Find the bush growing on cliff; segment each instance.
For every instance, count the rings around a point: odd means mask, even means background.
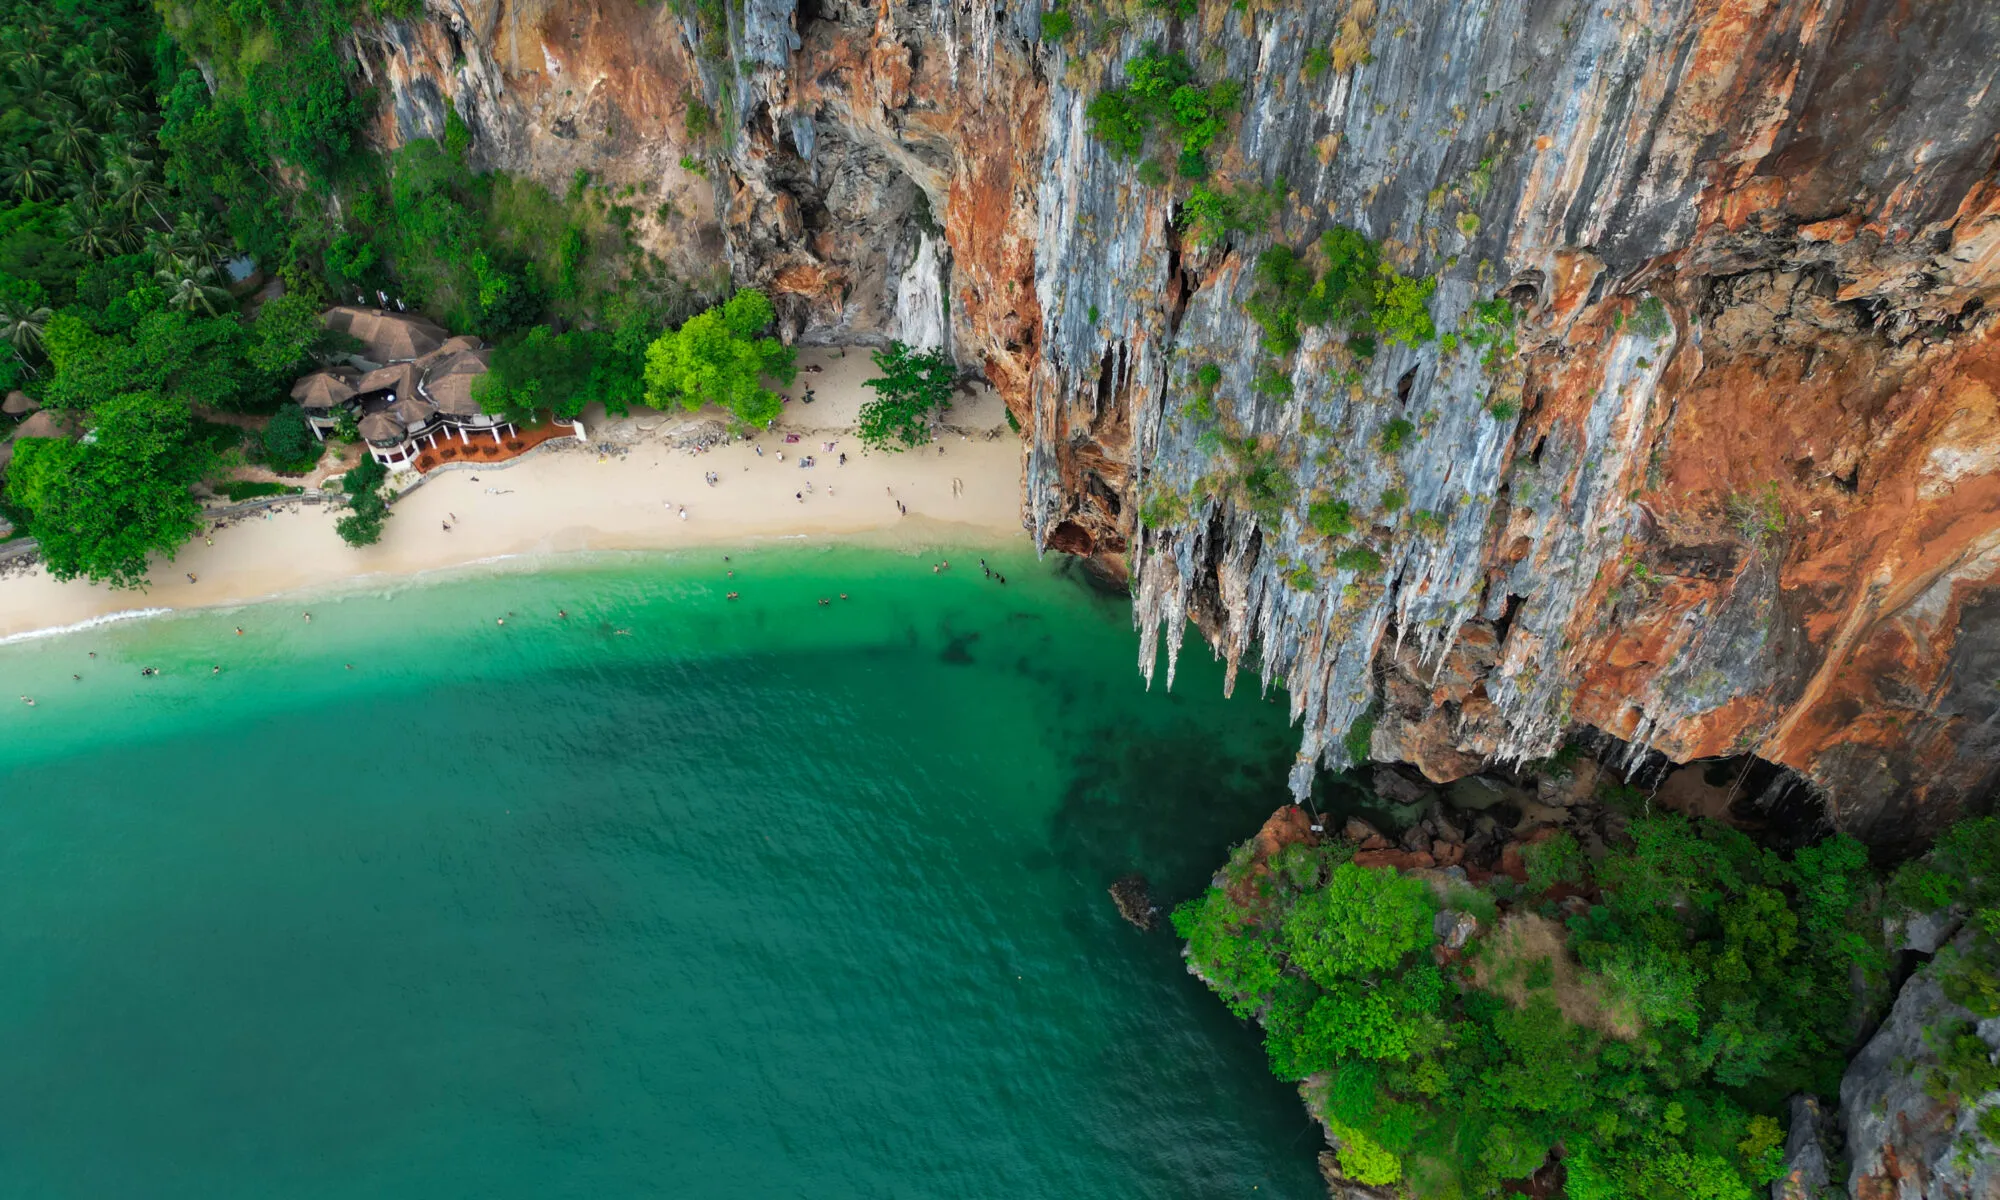
[[[1274,187],[1255,185],[1235,190],[1196,183],[1181,208],[1180,217],[1191,239],[1199,245],[1214,245],[1232,232],[1251,233],[1260,232],[1281,207],[1287,186],[1281,177]]]
[[[1199,159],[1221,134],[1240,97],[1240,84],[1226,79],[1204,87],[1195,82],[1195,72],[1183,56],[1150,47],[1127,64],[1125,86],[1102,90],[1085,109],[1095,137],[1109,145],[1120,158],[1140,158],[1148,132],[1156,126],[1163,126],[1178,138],[1181,159]],[[1184,175],[1199,176],[1207,170],[1203,161],[1195,171],[1183,170]]]
[[[1226,881],[1174,912],[1192,964],[1240,1015],[1260,1015],[1274,1071],[1288,1079],[1313,1078],[1308,1101],[1333,1133],[1344,1174],[1371,1185],[1401,1180],[1418,1196],[1491,1195],[1537,1169],[1556,1146],[1563,1148],[1571,1200],[1683,1195],[1748,1200],[1779,1172],[1782,1102],[1795,1091],[1829,1093],[1837,1086],[1854,1003],[1849,973],[1883,968],[1865,852],[1844,835],[1785,857],[1732,830],[1671,815],[1635,819],[1628,836],[1590,865],[1573,840],[1550,840],[1529,857],[1530,888],[1561,881],[1583,889],[1591,905],[1562,928],[1523,900],[1459,954],[1433,959],[1433,883],[1345,861],[1351,848],[1293,846],[1262,862],[1249,844],[1234,857]],[[1913,870],[1898,886],[1929,901],[1959,886]]]
[[[1406,277],[1382,260],[1379,246],[1351,227],[1338,226],[1323,233],[1305,254],[1283,245],[1270,247],[1258,257],[1254,274],[1255,285],[1244,307],[1263,332],[1264,348],[1282,356],[1298,349],[1302,327],[1334,326],[1347,332],[1350,348],[1363,358],[1373,355],[1375,336],[1414,347],[1436,335],[1427,304],[1436,287],[1435,279]],[[1321,266],[1315,267],[1308,254],[1314,251]]]

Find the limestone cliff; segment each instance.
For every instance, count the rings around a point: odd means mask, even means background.
[[[618,0],[429,0],[425,18],[357,32],[353,49],[381,90],[384,141],[437,133],[449,97],[488,164],[560,180],[580,166],[678,198],[642,235],[693,277],[715,265],[778,294],[788,334],[809,340],[938,340],[1000,388],[1026,433],[1027,518],[1041,542],[1131,576],[1149,674],[1164,630],[1169,672],[1190,615],[1222,655],[1285,683],[1304,732],[1296,781],[1347,758],[1341,735],[1373,708],[1373,752],[1449,778],[1494,757],[1537,757],[1579,722],[1681,761],[1754,752],[1814,782],[1844,826],[1880,841],[1917,836],[1992,790],[2000,754],[2000,205],[2000,8],[1970,0],[1650,0],[1607,8],[1559,0],[1199,4],[1069,0],[1073,33],[1045,42],[1034,3],[691,0],[684,14]],[[1438,330],[1461,331],[1474,302],[1505,295],[1522,311],[1517,355],[1489,366],[1461,339],[1355,356],[1317,329],[1283,360],[1261,354],[1245,305],[1257,252],[1278,240],[1296,246],[1338,222],[1375,238],[1405,273],[1434,277]],[[1213,183],[1288,188],[1274,224],[1203,247],[1186,238],[1186,189],[1147,185],[1091,137],[1085,107],[1149,43],[1243,85]],[[1342,568],[1304,519],[1311,500],[1346,499],[1382,570]],[[1285,485],[1255,513],[1230,483],[1247,438]],[[1219,423],[1188,412],[1192,369],[1220,365]],[[1380,448],[1397,420],[1414,430],[1395,454]],[[720,129],[690,137],[694,106]]]

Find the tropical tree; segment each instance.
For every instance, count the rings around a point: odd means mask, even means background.
[[[168,290],[170,307],[183,312],[191,312],[198,308],[212,317],[230,302],[229,292],[215,283],[219,276],[214,267],[195,263],[183,258],[173,258],[168,265],[159,269],[155,276],[159,283]]]
[[[185,404],[152,392],[113,397],[97,407],[92,440],[88,443],[57,439],[29,439],[19,445],[8,478],[8,501],[29,513],[29,525],[50,575],[62,581],[83,577],[124,589],[144,586],[151,553],[168,557],[199,528],[199,505],[189,490],[201,467],[202,454],[192,441],[191,416]]]
[[[17,146],[9,150],[0,161],[0,184],[22,201],[33,201],[53,192],[56,179],[54,167],[48,160],[35,157],[25,148]]]
[[[65,165],[87,170],[93,165],[96,152],[96,135],[87,124],[72,113],[58,113],[49,118],[41,146],[43,152]]]
[[[768,376],[788,385],[795,376],[794,351],[772,336],[757,336],[773,322],[775,309],[763,292],[748,288],[735,294],[729,301],[691,317],[681,328],[658,337],[647,349],[644,376],[646,402],[655,407],[677,406],[692,411],[708,403],[720,406],[748,424],[768,429],[781,411],[782,399],[762,382]]]
[[[162,227],[170,225],[156,204],[165,190],[155,175],[152,164],[127,153],[121,153],[111,158],[105,165],[104,174],[113,207],[129,214],[134,221],[140,219],[142,209],[150,210]]]
[[[25,362],[29,351],[39,349],[46,325],[53,315],[52,309],[46,306],[32,307],[18,300],[0,300],[0,339],[4,339],[14,350],[16,356]]]
[[[871,355],[881,376],[865,381],[864,386],[877,390],[877,398],[861,407],[857,432],[864,444],[894,452],[921,444],[930,437],[935,417],[949,407],[956,374],[951,358],[942,348],[919,352],[899,341]]]

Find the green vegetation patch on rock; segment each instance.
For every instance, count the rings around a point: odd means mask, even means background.
[[[1876,882],[1861,845],[1843,834],[1786,857],[1718,824],[1653,814],[1632,820],[1625,835],[1589,854],[1567,835],[1542,840],[1503,874],[1396,869],[1394,851],[1364,851],[1278,820],[1236,852],[1209,890],[1172,914],[1192,967],[1238,1015],[1259,1019],[1274,1073],[1297,1082],[1332,1136],[1341,1173],[1365,1185],[1399,1183],[1423,1198],[1492,1197],[1560,1155],[1570,1200],[1657,1196],[1750,1200],[1779,1174],[1782,1102],[1791,1094],[1836,1092],[1857,1003],[1850,976],[1883,972]],[[1909,873],[1897,885],[1934,902],[1955,885]],[[1474,924],[1468,941],[1433,933]]]

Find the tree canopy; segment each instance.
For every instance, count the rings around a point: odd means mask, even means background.
[[[859,415],[858,434],[865,445],[895,452],[922,444],[930,438],[935,418],[950,406],[956,371],[948,354],[941,348],[918,352],[898,340],[871,355],[880,375],[863,383],[877,392],[877,398],[863,405]]]
[[[1335,1133],[1343,1173],[1373,1185],[1401,1181],[1420,1196],[1494,1195],[1505,1181],[1529,1176],[1560,1146],[1571,1200],[1663,1195],[1749,1200],[1776,1176],[1782,1138],[1778,1115],[1792,1093],[1835,1093],[1858,1002],[1851,980],[1881,973],[1885,964],[1865,850],[1844,834],[1784,857],[1732,829],[1675,816],[1642,816],[1594,862],[1563,842],[1528,863],[1528,888],[1505,881],[1490,890],[1353,865],[1353,846],[1292,844],[1261,862],[1246,844],[1217,885],[1173,913],[1193,964],[1238,1014],[1261,1018],[1273,1071],[1287,1080],[1308,1080],[1307,1101]],[[1441,904],[1479,917],[1480,933],[1460,956],[1433,957],[1432,917]],[[1956,867],[1951,881],[1906,871],[1903,888],[1931,899],[1957,899],[1975,872]],[[1539,892],[1559,885],[1592,898],[1573,916]],[[1975,993],[1994,978],[1984,964],[1953,977]],[[1948,845],[1948,854],[1985,836],[1976,832]],[[1962,859],[2000,860],[1989,849]]]
[[[795,378],[794,351],[774,337],[761,336],[774,320],[775,310],[763,292],[745,288],[724,303],[690,317],[680,328],[659,336],[647,349],[644,374],[646,403],[658,408],[677,406],[690,411],[712,404],[725,409],[746,424],[767,429],[781,412],[782,398],[764,382],[768,377],[787,385]]]
[[[145,581],[148,556],[156,551],[170,560],[178,546],[199,529],[199,506],[188,489],[201,472],[201,451],[192,443],[186,406],[156,393],[127,393],[98,404],[90,442],[33,438],[20,443],[9,475],[10,502],[27,511],[47,569],[58,581],[81,577],[118,587],[138,587]]]

